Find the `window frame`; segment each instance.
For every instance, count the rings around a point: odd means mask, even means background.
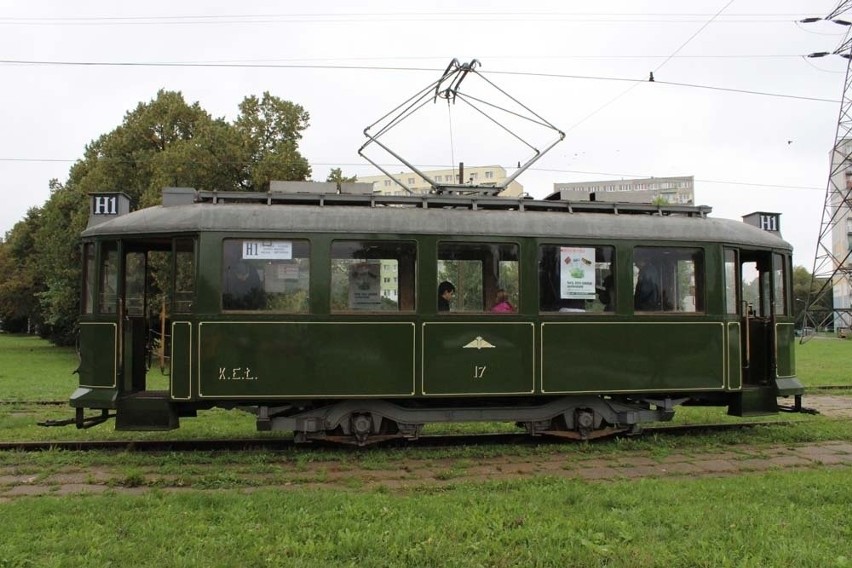
[[[372,316],[377,315],[392,316],[402,314],[410,315],[417,312],[419,267],[418,262],[420,254],[420,242],[414,238],[395,238],[391,239],[366,236],[356,237],[330,239],[328,249],[328,312],[333,316],[349,317],[368,314]],[[335,256],[335,246],[344,243],[355,243],[379,246],[386,245],[403,245],[408,247],[405,252],[413,253],[409,267],[411,272],[410,279],[410,291],[405,293],[406,301],[401,300],[405,294],[401,293],[401,261],[406,256],[399,256],[395,258],[364,258],[363,261],[374,260],[379,264],[379,273],[377,277],[379,286],[378,299],[380,303],[385,299],[396,303],[398,309],[339,309],[334,306],[335,279],[333,262],[337,261],[358,259]],[[383,261],[395,260],[397,264],[396,272],[386,275],[396,282],[396,299],[382,295],[383,276],[381,269]]]
[[[543,242],[538,243],[536,251],[536,269],[538,276],[539,287],[538,310],[540,315],[564,317],[615,316],[618,310],[617,281],[618,247],[612,243],[573,242],[562,240],[559,241]],[[594,249],[595,253],[592,269],[595,274],[595,298],[561,298],[561,294],[558,290],[553,302],[583,302],[585,308],[572,308],[564,306],[554,310],[544,310],[542,304],[544,300],[541,289],[542,283],[542,263],[546,246],[556,248],[561,262],[562,249]],[[609,262],[609,274],[603,278],[599,287],[597,281],[597,262],[598,249],[609,253],[609,259],[603,262]],[[600,290],[605,290],[604,282],[610,277],[610,289],[609,296],[612,307],[609,311],[605,309],[607,304],[601,300]],[[601,310],[591,310],[585,303],[590,301],[599,303],[605,307]]]
[[[265,314],[277,314],[306,315],[311,313],[311,290],[312,270],[311,265],[313,254],[313,243],[311,239],[304,236],[291,237],[287,236],[272,236],[267,235],[259,237],[245,236],[231,236],[222,238],[220,246],[221,264],[219,279],[219,297],[218,302],[221,313]],[[290,295],[283,292],[266,292],[265,271],[264,279],[260,280],[260,276],[256,273],[264,299],[264,308],[225,307],[225,299],[229,267],[228,255],[234,252],[226,250],[229,242],[239,242],[240,252],[246,241],[263,242],[290,242],[293,249],[292,257],[288,259],[265,259],[268,265],[275,261],[308,259],[307,271],[307,286],[300,286],[296,293],[306,292],[306,297],[300,303],[300,310],[268,308],[268,294]],[[304,256],[295,256],[295,243],[308,248]],[[251,263],[264,262],[260,259],[249,259],[249,265],[250,270],[258,265]],[[239,263],[244,263],[243,253],[239,252]]]
[[[679,316],[703,316],[707,314],[707,251],[705,246],[671,244],[657,245],[646,245],[640,244],[632,247],[630,261],[633,268],[632,282],[633,298],[632,307],[634,315],[642,317],[651,316],[662,316],[666,317]],[[668,251],[684,253],[692,251],[700,254],[700,262],[694,262],[692,278],[694,310],[665,309],[665,302],[666,280],[674,281],[670,274],[664,277],[662,271],[658,271],[659,283],[660,309],[646,310],[636,309],[636,296],[641,268],[638,268],[637,252],[651,251],[664,254]],[[675,258],[675,268],[677,262],[685,259],[679,256]],[[690,295],[684,295],[680,300]]]

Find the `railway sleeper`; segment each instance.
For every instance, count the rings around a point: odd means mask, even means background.
[[[586,440],[622,432],[639,433],[643,423],[671,420],[674,414],[674,408],[689,399],[647,399],[625,402],[595,396],[561,397],[536,406],[505,406],[456,408],[444,407],[407,407],[389,400],[350,400],[312,408],[302,408],[292,405],[256,407],[258,430],[293,431],[296,442],[323,440],[364,445],[392,438],[418,439],[426,423],[469,422],[515,422],[533,436],[548,435],[581,440]]]

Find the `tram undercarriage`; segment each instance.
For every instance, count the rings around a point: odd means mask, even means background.
[[[674,415],[674,408],[689,399],[683,398],[675,399],[669,398],[622,401],[594,396],[560,397],[541,404],[511,403],[482,407],[422,406],[413,407],[386,400],[350,400],[309,408],[295,404],[278,406],[254,406],[257,417],[257,429],[263,431],[292,431],[297,442],[324,440],[364,445],[394,438],[418,439],[425,424],[456,422],[514,422],[532,436],[554,436],[571,439],[586,440],[625,432],[639,434],[643,423],[669,421]]]

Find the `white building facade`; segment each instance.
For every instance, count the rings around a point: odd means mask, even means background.
[[[578,199],[583,199],[585,195],[594,196],[595,201],[616,201],[645,202],[649,203],[662,199],[671,204],[682,205],[694,205],[694,176],[682,176],[677,177],[645,178],[599,181],[571,182],[564,182],[554,183],[554,191],[563,193],[563,198],[574,197]]]
[[[452,184],[466,184],[476,186],[497,186],[503,184],[508,177],[505,168],[498,166],[464,166],[463,180],[459,180],[458,171],[452,168],[436,170],[423,170],[424,174],[439,184],[447,185]],[[408,193],[394,179],[398,180],[415,193],[426,193],[433,189],[429,183],[419,175],[413,172],[401,172],[392,178],[386,175],[370,176],[358,176],[358,182],[373,184],[373,192],[386,195],[404,195]],[[513,181],[498,195],[508,197],[517,197],[523,195],[523,187],[518,181]]]
[[[836,221],[832,229],[832,255],[838,262],[845,259],[845,263],[839,267],[832,265],[831,269],[838,268],[834,275],[832,285],[833,290],[834,330],[852,327],[852,279],[852,259],[849,254],[852,249],[852,201],[850,191],[852,187],[852,160],[848,157],[852,156],[852,140],[846,139],[841,142],[840,153],[832,151],[832,172],[836,172],[832,183],[837,190],[831,194],[831,214]],[[846,156],[843,164],[837,163],[842,156]]]

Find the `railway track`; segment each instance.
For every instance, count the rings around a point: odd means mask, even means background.
[[[65,440],[0,442],[0,451],[12,451],[33,452],[62,450],[78,452],[91,451],[170,452],[262,451],[280,451],[298,448],[320,450],[363,449],[353,445],[319,441],[308,444],[297,444],[290,438],[256,438],[210,439],[200,440],[89,440],[71,441]],[[413,441],[397,439],[383,441],[366,447],[397,447],[432,448],[469,446],[565,444],[565,440],[548,436],[532,437],[525,433],[502,433],[498,434],[457,435],[427,435]],[[673,425],[645,427],[640,435],[667,435],[674,436],[703,434],[715,432],[743,430],[760,426],[783,426],[792,423],[788,421],[750,422],[686,425]]]

